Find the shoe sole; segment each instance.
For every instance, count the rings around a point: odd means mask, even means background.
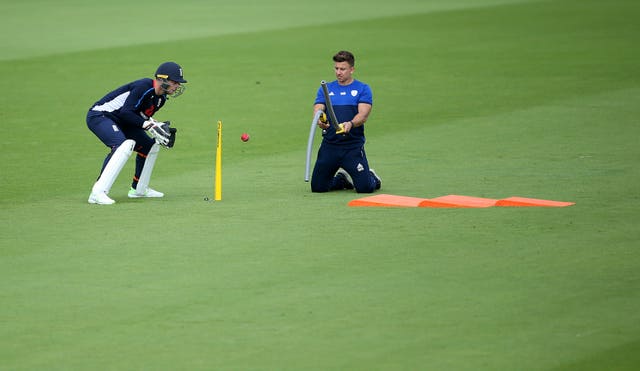
[[[115,201],[111,202],[101,202],[95,199],[89,198],[88,201],[89,204],[107,205],[110,205],[115,203]]]
[[[160,198],[164,197],[164,195],[158,196],[141,195],[135,194],[128,194],[128,197],[131,198]]]
[[[347,184],[345,187],[349,190],[354,189],[353,181],[351,177],[347,171],[343,169],[341,169],[337,171],[336,175],[341,174],[342,174]]]

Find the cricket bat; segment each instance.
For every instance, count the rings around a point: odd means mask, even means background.
[[[336,129],[336,134],[340,134],[344,133],[344,129],[343,125],[339,123],[337,119],[333,108],[328,89],[326,81],[322,79],[321,85],[325,99],[326,103],[325,103],[332,125]]]

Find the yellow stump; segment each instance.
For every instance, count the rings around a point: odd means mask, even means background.
[[[214,200],[218,201],[222,199],[222,122],[223,121],[219,120],[217,126],[217,138],[216,161],[215,171],[214,194]]]

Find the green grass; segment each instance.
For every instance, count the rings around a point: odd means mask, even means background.
[[[333,18],[307,16],[321,11],[309,2],[281,1],[257,10],[242,1],[226,5],[185,1],[181,21],[194,20],[192,34],[184,26],[149,40],[136,36],[148,31],[147,19],[133,27],[127,15],[115,21],[114,38],[96,38],[103,26],[75,1],[54,5],[34,1],[10,6],[0,17],[4,93],[0,95],[0,272],[0,369],[337,369],[536,370],[635,369],[640,338],[638,224],[640,81],[637,73],[640,5],[630,1],[401,1],[363,6],[355,1]],[[302,175],[313,99],[320,80],[332,78],[331,54],[344,47],[357,54],[356,75],[374,89],[374,108],[367,126],[367,151],[372,166],[383,176],[383,193],[422,197],[456,194],[495,198],[518,196],[576,202],[574,206],[562,208],[421,209],[349,208],[346,203],[361,196],[351,192],[312,194]],[[152,73],[163,60],[175,60],[184,67],[189,90],[157,114],[180,128],[175,148],[160,154],[151,185],[167,194],[162,200],[128,200],[126,196],[134,163],[130,161],[110,193],[118,203],[108,208],[85,203],[106,151],[84,124],[85,110],[111,87]],[[224,185],[222,202],[203,202],[212,196],[216,121],[224,121]],[[68,22],[58,19],[67,39],[44,30],[59,9],[75,10]],[[17,17],[44,23],[12,38],[8,28]],[[131,4],[130,17],[151,4]],[[252,134],[249,143],[239,141],[242,131]]]

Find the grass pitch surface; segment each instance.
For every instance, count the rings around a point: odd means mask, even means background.
[[[0,369],[437,369],[464,370],[633,369],[640,361],[638,219],[640,80],[637,73],[640,5],[630,1],[396,1],[392,4],[352,2],[334,15],[319,14],[312,2],[279,0],[260,10],[244,0],[225,5],[184,1],[173,31],[162,32],[135,14],[153,7],[174,7],[174,2],[127,2],[127,13],[109,16],[119,5],[105,5],[96,13],[71,0],[54,4],[33,2],[10,5],[1,15],[5,94],[0,95],[0,156]],[[361,196],[351,192],[312,194],[303,179],[305,150],[315,93],[320,80],[333,78],[331,55],[341,48],[356,53],[356,77],[372,85],[375,106],[367,126],[367,151],[371,164],[383,178],[383,192],[420,198],[456,194],[493,198],[519,196],[576,202],[569,208],[418,209],[348,208],[346,202]],[[189,89],[157,114],[180,129],[175,148],[160,153],[151,186],[167,193],[162,200],[126,199],[134,161],[129,163],[109,194],[119,203],[106,208],[85,202],[106,150],[83,123],[87,108],[108,90],[133,79],[148,76],[164,60],[175,60],[184,67]],[[223,120],[223,201],[213,203],[213,177],[216,120]],[[247,144],[238,139],[244,131],[252,136]],[[68,18],[51,17],[64,9]]]

